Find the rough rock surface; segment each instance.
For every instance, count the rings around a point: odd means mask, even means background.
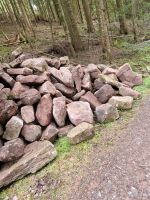
[[[12,140],[5,143],[4,146],[3,145],[0,149],[0,162],[4,162],[13,161],[21,157],[24,153],[25,144],[24,143],[22,139],[18,138],[13,140]]]
[[[12,116],[16,114],[17,110],[17,108],[18,108],[16,103],[14,101],[10,100],[0,100],[0,109],[1,107],[0,112],[0,123],[3,124],[7,122]]]
[[[96,107],[102,104],[100,102],[92,92],[88,91],[87,93],[80,98],[80,101],[84,101],[89,103],[92,109],[95,110]]]
[[[57,97],[59,98],[54,98],[53,101],[53,116],[58,126],[61,127],[65,125],[66,113],[67,115],[66,106],[66,99],[63,97]]]
[[[38,141],[40,142],[35,142],[31,144],[27,145],[27,146],[25,149],[25,153],[23,157],[22,157],[16,162],[9,166],[9,168],[5,167],[2,168],[0,172],[0,188],[1,188],[17,180],[22,178],[27,175],[30,174],[37,172],[39,170],[54,159],[57,155],[57,153],[53,145],[48,141]]]
[[[41,135],[42,135],[41,126],[32,124],[27,125],[26,123],[22,129],[21,134],[25,139],[25,140],[29,142],[33,142],[39,139],[40,139]]]
[[[96,106],[95,114],[98,122],[102,123],[103,122],[107,122],[114,121],[119,118],[119,114],[116,108],[110,104],[108,103],[106,104],[101,105],[97,107]]]
[[[94,134],[94,126],[91,124],[84,122],[81,123],[75,127],[71,129],[67,135],[68,138],[70,143],[73,144],[77,144],[83,141],[90,139],[94,136],[95,132]]]
[[[58,130],[54,124],[53,123],[48,126],[46,128],[43,132],[40,140],[47,140],[53,143],[54,143],[54,142],[56,139],[58,134]]]
[[[63,127],[58,129],[59,130],[58,135],[60,137],[62,137],[67,136],[68,132],[73,128],[75,127],[71,124],[69,125],[67,125]]]
[[[121,96],[113,96],[109,101],[109,103],[116,107],[116,108],[126,110],[131,109],[133,105],[133,98],[129,96],[119,97]]]
[[[70,121],[75,125],[77,125],[81,123],[82,122],[93,123],[93,113],[90,107],[90,104],[87,102],[77,101],[79,102],[73,102],[67,105],[67,111]]]
[[[41,126],[48,126],[46,125],[50,124],[52,117],[52,99],[50,95],[51,94],[47,94],[43,96],[42,96],[39,103],[38,104],[36,112],[36,117],[38,121]]]
[[[3,138],[7,140],[12,140],[18,138],[20,133],[23,126],[23,120],[20,118],[16,116],[13,116],[7,123],[5,127],[6,127],[6,129],[3,135]]]
[[[135,99],[139,98],[141,96],[140,93],[130,88],[126,87],[120,87],[119,90],[119,94],[123,96],[130,96],[134,98]]]
[[[95,92],[95,95],[99,101],[99,102],[104,103],[106,103],[115,93],[115,92],[111,85],[105,84],[106,85],[102,86],[99,90]]]
[[[18,99],[20,99],[20,96],[21,94],[29,89],[29,87],[20,83],[21,82],[16,82],[13,87],[11,91],[11,96],[12,94],[13,98]]]
[[[33,59],[28,59],[22,62],[21,67],[25,67],[30,68],[34,70],[42,72],[48,69],[48,66],[44,58],[31,58]]]
[[[20,95],[21,103],[25,105],[32,105],[36,103],[40,100],[41,96],[39,91],[35,89],[30,89],[24,92]]]
[[[54,85],[49,81],[47,81],[41,85],[39,89],[40,93],[43,94],[49,93],[50,94],[54,96],[56,93],[56,89]]]
[[[34,110],[33,106],[29,105],[25,106],[24,105],[21,109],[21,115],[22,119],[26,122],[24,123],[28,123],[26,124],[33,122],[35,119]]]

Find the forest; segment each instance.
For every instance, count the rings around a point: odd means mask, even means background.
[[[118,41],[123,40],[133,43],[149,40],[149,30],[150,26],[149,22],[150,18],[149,14],[150,12],[150,4],[149,0],[107,0],[109,1],[101,0],[64,0],[1,0],[0,5],[0,22],[1,37],[0,42],[1,54],[4,55],[3,47],[9,47],[21,43],[28,44],[29,48],[39,51],[41,45],[47,47],[47,53],[54,53],[76,57],[79,53],[84,57],[81,52],[88,50],[87,59],[90,58],[91,54],[97,55],[99,61],[105,60],[111,62],[117,53],[115,48]]]

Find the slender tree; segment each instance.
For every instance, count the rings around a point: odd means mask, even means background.
[[[82,0],[83,7],[84,11],[87,24],[88,33],[89,32],[94,32],[94,28],[91,16],[89,5],[87,0]]]
[[[127,27],[125,14],[124,9],[124,4],[123,0],[116,0],[116,3],[119,17],[120,27],[120,34],[128,34],[128,30]]]
[[[81,39],[79,33],[79,29],[78,31],[77,25],[75,19],[73,15],[72,9],[70,1],[66,0],[61,0],[62,8],[64,13],[65,21],[66,21],[70,36],[72,45],[74,46],[72,47],[76,50],[81,50],[83,47]]]

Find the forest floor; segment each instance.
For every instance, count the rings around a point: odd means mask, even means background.
[[[95,129],[96,135],[93,139],[74,146],[71,146],[65,138],[60,139],[55,143],[58,153],[58,158],[34,175],[30,175],[23,179],[2,190],[0,193],[0,200],[18,199],[19,200],[83,200],[113,200],[130,200],[135,199],[146,200],[150,199],[150,170],[149,172],[150,164],[150,133],[149,135],[150,125],[149,121],[150,117],[149,107],[150,109],[150,77],[144,78],[144,84],[135,88],[142,93],[142,99],[135,101],[133,109],[129,111],[120,111],[121,118],[113,123],[99,124],[95,124]],[[139,71],[145,74],[147,66],[150,66],[150,43],[149,41],[136,44],[120,39],[115,41],[115,55],[113,63],[118,65],[129,62],[134,70]],[[94,52],[99,52],[99,46],[95,45],[92,47],[94,51],[89,50],[83,51],[79,57],[75,59],[76,62],[86,64],[90,62],[99,63],[99,54]],[[0,47],[0,55],[3,59],[14,47]],[[46,46],[46,41],[42,41]],[[25,45],[24,45],[27,49],[29,48]]]

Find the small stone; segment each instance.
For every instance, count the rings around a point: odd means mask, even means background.
[[[102,73],[105,75],[116,74],[117,74],[118,71],[117,70],[110,67],[106,67],[108,68],[104,69]]]
[[[93,113],[90,107],[90,104],[88,102],[76,101],[78,102],[73,102],[67,105],[67,111],[70,121],[75,125],[77,125],[81,123],[82,122],[93,123]]]
[[[127,96],[122,97],[120,96],[113,96],[109,101],[109,103],[119,109],[127,110],[132,108],[133,102],[133,97]]]
[[[11,69],[7,69],[7,73],[11,75],[29,75],[33,74],[33,70],[28,68],[9,68]]]
[[[71,124],[66,126],[65,126],[61,128],[59,128],[58,136],[61,137],[67,136],[68,132],[73,128],[75,127]]]
[[[86,73],[83,78],[82,81],[82,88],[86,90],[92,90],[92,84],[91,80],[90,75],[89,73]]]
[[[119,88],[119,94],[123,96],[130,96],[134,98],[135,99],[139,98],[141,96],[140,93],[130,88],[126,87],[123,87],[123,86]]]
[[[95,91],[99,90],[102,86],[104,86],[103,80],[102,82],[100,79],[95,79],[94,84],[93,86]]]
[[[75,101],[79,100],[81,96],[82,96],[87,92],[85,90],[81,90],[81,92],[75,94],[75,95],[71,98]]]
[[[81,66],[80,65],[78,66],[74,68],[73,67],[72,73],[73,79],[75,83],[76,88],[79,94],[80,91],[81,93],[81,89],[82,81],[80,75],[81,71],[80,73],[81,69]]]
[[[30,85],[34,84],[37,85],[41,84],[47,80],[48,79],[44,76],[32,75],[25,76],[21,75],[19,75],[16,77],[16,81],[21,82],[19,83]]]
[[[13,98],[18,99],[20,99],[20,96],[21,94],[29,89],[29,87],[20,83],[21,82],[16,82],[13,87],[11,91],[11,96],[12,94]]]
[[[101,103],[106,103],[115,93],[115,92],[111,85],[105,84],[106,85],[102,86],[99,90],[94,93],[96,94],[94,94]]]
[[[101,73],[102,72],[98,69],[97,65],[93,64],[89,64],[87,67],[87,72],[90,73],[91,78],[93,79],[97,79]]]
[[[55,125],[51,124],[49,126],[48,125],[44,131],[43,130],[42,136],[40,140],[47,140],[53,143],[54,143],[56,139],[58,134],[58,130]]]
[[[91,108],[95,110],[95,108],[100,105],[101,105],[101,104],[94,94],[92,92],[88,91],[87,93],[80,98],[80,101],[84,101],[89,103],[91,107]]]
[[[21,116],[23,120],[27,123],[30,123],[34,121],[35,119],[34,112],[34,110],[33,106],[29,105],[22,107],[21,110]]]
[[[18,138],[20,133],[23,126],[23,122],[22,119],[18,118],[20,117],[14,116],[7,122],[6,127],[6,129],[3,135],[3,138],[7,140],[12,140]]]
[[[16,114],[17,110],[17,108],[18,108],[16,103],[14,101],[10,100],[0,100],[0,109],[1,107],[0,112],[0,124],[5,124],[12,116]]]
[[[11,87],[13,87],[15,83],[15,81],[10,75],[5,72],[1,70],[0,73],[0,81],[2,79],[4,81]]]
[[[32,59],[27,59],[21,63],[21,67],[26,68],[24,67],[30,68],[36,71],[42,72],[47,70],[48,68],[48,66],[44,58],[30,58]]]
[[[65,57],[60,57],[60,63],[61,67],[63,65],[68,65],[70,63],[69,58],[68,56],[63,56]]]
[[[5,100],[9,99],[11,95],[11,91],[10,88],[2,88],[4,89],[0,90],[0,99],[4,99],[2,100],[6,99]]]
[[[13,51],[12,50],[11,56],[13,59],[17,58],[19,56],[23,53],[23,51],[22,47],[18,47],[18,48]]]
[[[40,100],[41,96],[39,91],[35,89],[28,89],[28,90],[24,92],[21,94],[20,93],[20,97],[22,104],[27,105],[32,105],[36,103]]]
[[[53,85],[56,87],[57,91],[58,90],[63,94],[68,97],[70,97],[74,96],[75,92],[75,89],[74,88],[70,88],[60,83],[57,83]]]
[[[43,94],[49,93],[50,94],[53,96],[56,94],[56,89],[54,85],[49,81],[47,81],[41,85],[39,89],[40,93]]]
[[[38,121],[41,126],[48,126],[46,125],[50,124],[52,117],[52,99],[50,95],[51,94],[47,94],[45,95],[41,97],[43,98],[41,98],[39,103],[37,107],[36,113],[36,117]]]
[[[54,98],[53,101],[53,116],[58,126],[61,127],[65,125],[65,121],[67,113],[66,108],[66,101],[64,97],[57,97],[59,98]]]
[[[100,74],[99,78],[103,83],[108,84],[114,87],[118,88],[124,85],[122,84],[124,83],[120,83],[120,82],[115,80],[109,76],[107,75]]]
[[[62,80],[63,84],[69,87],[74,87],[74,83],[72,73],[65,67],[61,67],[60,70],[62,76]]]
[[[70,143],[73,144],[77,144],[86,140],[90,139],[94,136],[95,132],[94,134],[94,129],[93,125],[85,122],[83,122],[81,123],[69,131],[68,135],[67,136],[69,140]]]
[[[101,105],[97,107],[96,108],[95,113],[97,120],[97,121],[101,123],[106,122],[114,121],[119,118],[119,114],[116,108],[110,104],[108,103],[106,104]]]
[[[40,138],[42,134],[41,127],[38,125],[30,124],[28,125],[24,125],[23,129],[22,130],[21,134],[24,138],[25,140],[29,142],[33,142],[39,139],[40,139]]]
[[[0,162],[4,162],[13,161],[19,158],[24,154],[24,150],[25,146],[23,140],[19,138],[12,140],[5,143],[3,147],[0,148]]]

